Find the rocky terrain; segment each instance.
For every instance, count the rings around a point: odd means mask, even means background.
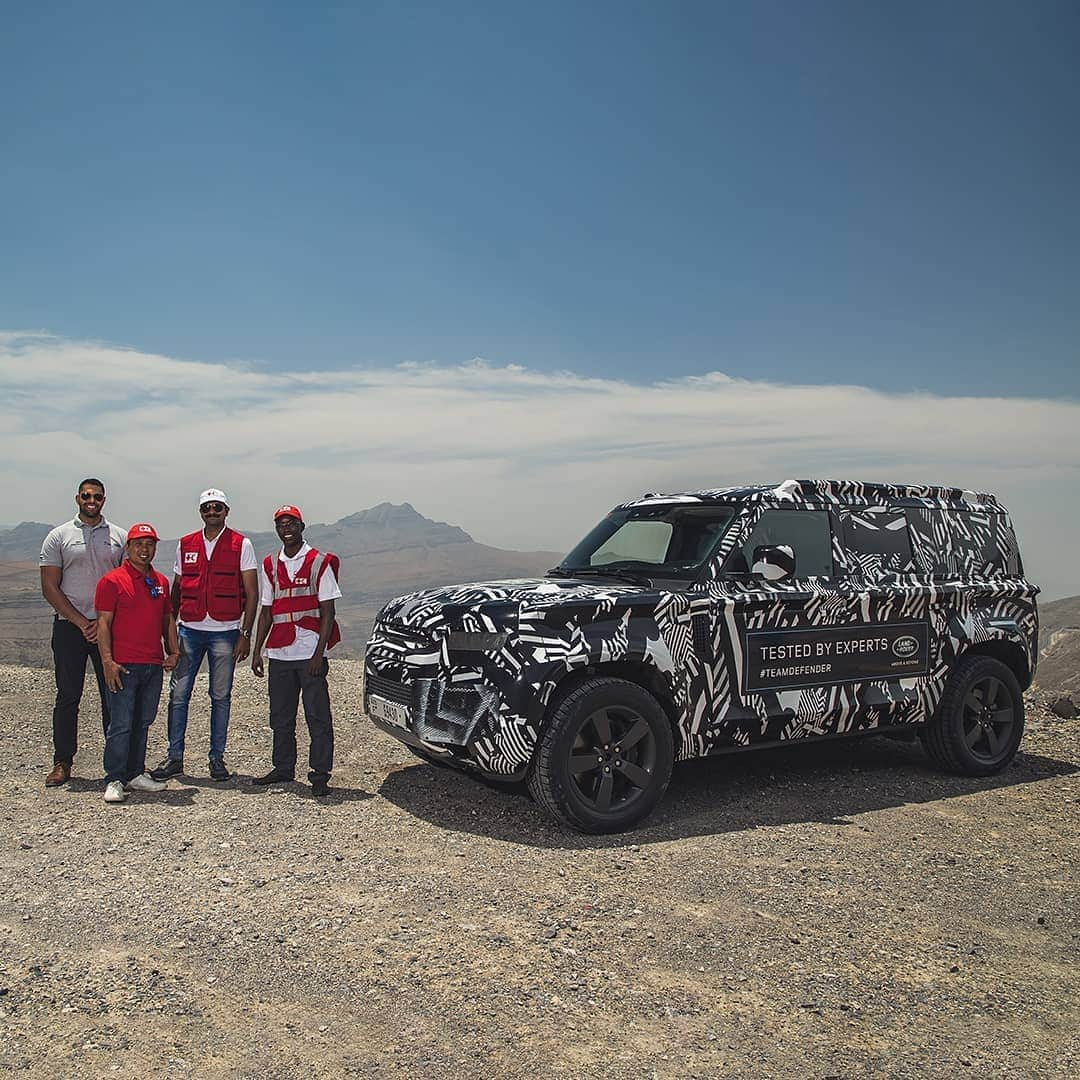
[[[1004,774],[983,781],[943,775],[930,768],[919,747],[876,738],[680,765],[661,810],[635,833],[600,839],[564,832],[543,818],[528,799],[419,762],[362,718],[359,664],[339,660],[331,665],[338,745],[333,796],[317,802],[301,782],[263,791],[246,782],[268,766],[265,689],[245,668],[237,677],[229,755],[236,779],[216,785],[205,777],[205,675],[196,688],[187,759],[191,775],[117,806],[102,803],[101,732],[91,706],[72,784],[49,791],[51,672],[22,667],[0,667],[0,1067],[28,1076],[371,1077],[1068,1077],[1080,1073],[1077,866],[1080,813],[1080,724],[1048,713],[1044,695],[1032,692],[1023,751]],[[153,758],[164,748],[164,712],[150,735]]]

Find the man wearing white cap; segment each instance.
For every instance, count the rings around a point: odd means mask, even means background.
[[[209,661],[210,728],[209,775],[214,780],[228,780],[231,775],[224,761],[235,665],[248,657],[251,632],[259,601],[256,555],[251,541],[225,525],[230,506],[226,494],[217,488],[202,492],[198,505],[205,527],[181,538],[178,544],[171,592],[173,608],[178,617],[181,658],[171,677],[168,716],[169,755],[150,775],[158,781],[182,773],[189,704],[194,681],[205,655]]]

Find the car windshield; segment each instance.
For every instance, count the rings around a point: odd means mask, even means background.
[[[734,516],[734,507],[716,505],[657,504],[617,510],[610,513],[561,561],[560,568],[568,571],[595,568],[634,570],[652,577],[694,578],[705,561],[712,555]]]

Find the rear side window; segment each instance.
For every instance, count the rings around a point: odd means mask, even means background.
[[[906,515],[902,509],[875,507],[865,507],[843,514],[844,540],[846,549],[865,574],[909,572],[916,569]]]
[[[756,547],[786,545],[792,547],[796,561],[794,578],[833,576],[830,521],[828,511],[804,510],[767,510],[754,527],[748,540],[733,551],[726,564],[725,571],[731,573],[748,573],[753,563],[753,554]]]
[[[949,538],[950,525],[945,513],[938,508],[909,508],[907,513],[911,538],[918,568],[923,572],[937,579],[955,575],[955,570],[950,568]]]
[[[1014,575],[1022,572],[1016,541],[1007,517],[999,513],[930,508],[908,510],[918,561],[923,570],[940,579],[970,576],[987,576]]]
[[[1002,575],[1006,573],[1009,553],[1004,542],[999,543],[1002,533],[1000,515],[986,512],[968,511],[946,511],[947,519],[950,523],[950,545],[954,551],[959,572],[966,574]]]

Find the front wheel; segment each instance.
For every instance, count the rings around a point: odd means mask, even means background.
[[[1024,730],[1024,705],[1022,692],[1014,674],[1006,665],[990,657],[975,655],[961,659],[949,679],[935,715],[920,733],[924,747],[936,764],[950,771],[973,776],[991,775],[1003,769],[1016,754]]]
[[[611,678],[592,678],[574,689],[555,708],[540,739],[528,776],[528,787],[535,801],[559,821],[588,833],[613,833],[633,827],[655,808],[670,781],[674,752],[671,727],[663,709],[651,694],[632,682]]]

